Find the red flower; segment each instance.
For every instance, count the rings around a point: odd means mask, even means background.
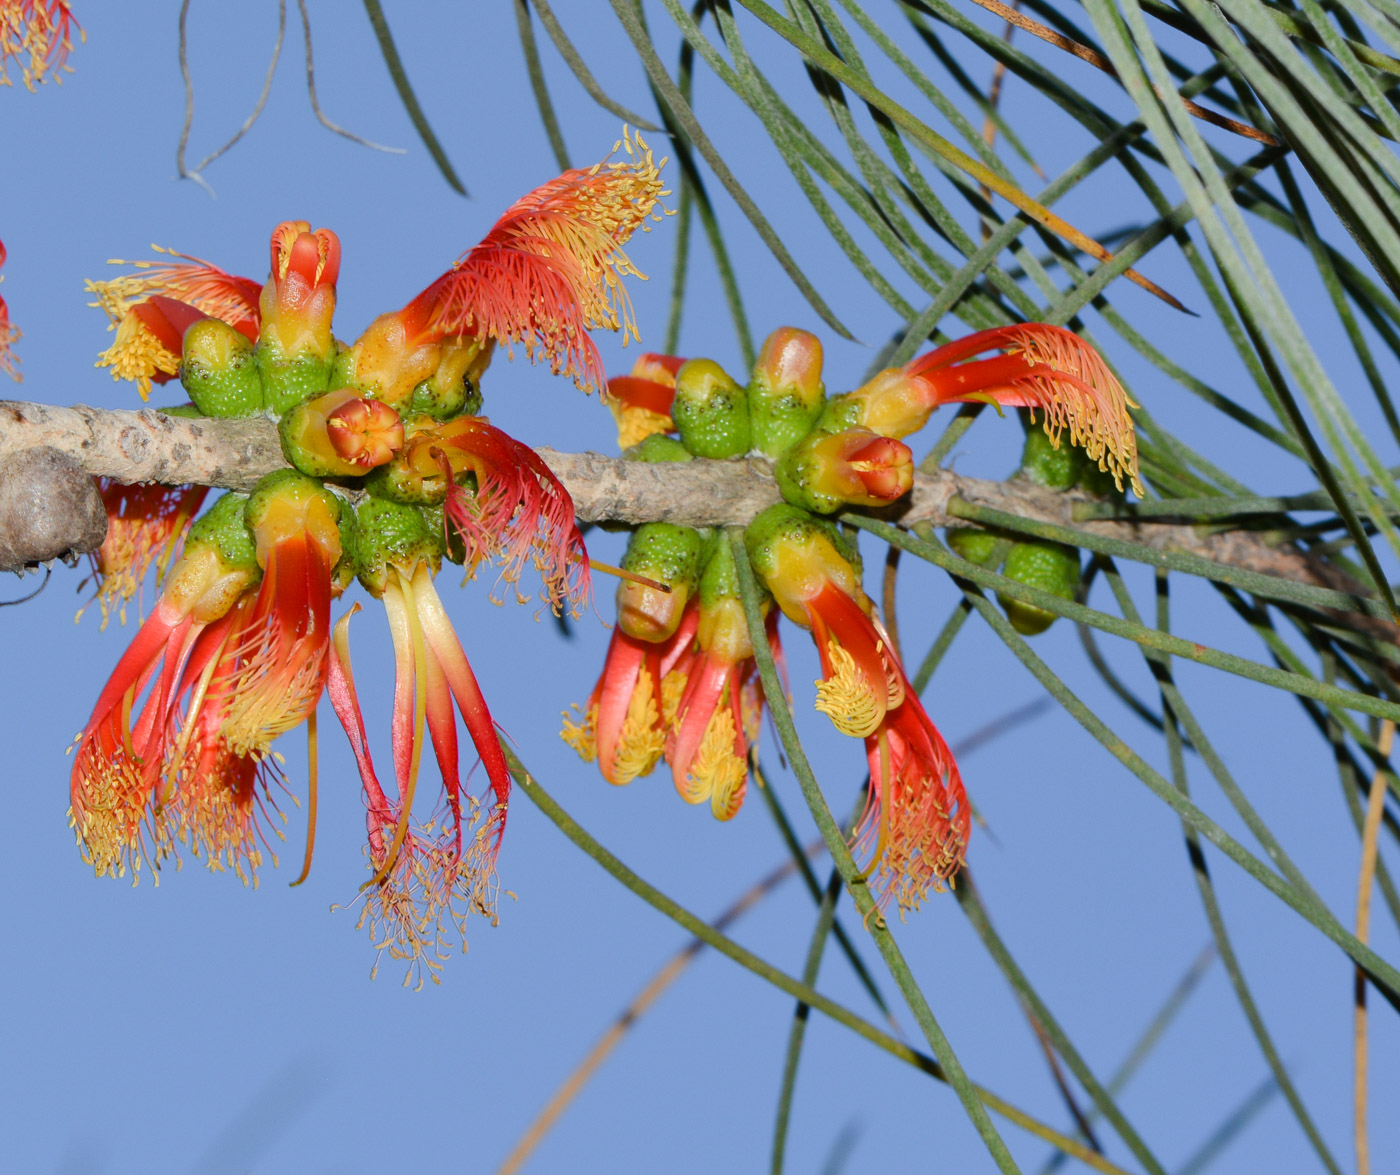
[[[88,281],[85,288],[98,297],[93,305],[106,311],[117,337],[98,360],[98,366],[111,368],[113,378],[136,381],[143,399],[148,398],[151,384],[168,382],[179,369],[183,330],[203,316],[215,317],[235,327],[251,341],[258,339],[261,322],[259,300],[261,285],[251,279],[236,276],[198,258],[153,246],[157,251],[182,260],[169,262],[117,260],[113,264],[132,266],[137,272],[102,281]]]
[[[96,581],[95,597],[102,612],[102,628],[106,627],[113,609],[118,610],[122,624],[126,622],[126,605],[140,592],[153,565],[156,570],[156,587],[160,586],[166,570],[208,493],[208,486],[127,485],[102,477],[96,481],[107,511],[107,533],[99,550],[90,556],[92,579]]]
[[[675,392],[675,375],[685,360],[680,357],[645,352],[637,360],[630,375],[614,377],[608,380],[606,401],[617,424],[619,447],[625,449],[636,445],[650,435],[674,431],[675,426],[670,414]]]
[[[587,763],[596,760],[606,781],[619,786],[650,773],[661,758],[686,678],[678,671],[689,652],[699,623],[698,607],[688,606],[672,636],[657,644],[628,635],[620,626],[614,630],[600,678],[579,719],[566,712],[561,736]]]
[[[1136,436],[1128,409],[1136,406],[1096,351],[1071,331],[1046,324],[1027,323],[981,331],[940,347],[900,368],[883,371],[849,397],[864,407],[857,422],[886,436],[901,437],[922,427],[932,410],[946,403],[982,401],[1043,411],[1045,432],[1055,444],[1066,427],[1072,443],[1083,447],[1091,459],[1113,475],[1120,489],[1125,475],[1138,493]],[[976,361],[973,356],[999,349],[1002,355]]]
[[[404,983],[437,977],[455,926],[465,951],[464,921],[473,910],[496,922],[497,860],[506,822],[512,780],[485,699],[432,584],[432,568],[421,561],[411,572],[392,567],[382,592],[395,647],[396,677],[392,732],[397,798],[387,797],[374,770],[350,663],[348,624],[358,605],[336,624],[327,693],[355,753],[366,797],[369,865],[373,875],[364,888],[360,927],[368,923],[375,947],[410,965]],[[425,723],[440,770],[447,810],[425,823],[414,823],[413,808]],[[489,808],[461,788],[454,700],[487,772],[491,790]]]
[[[650,152],[640,140],[628,137],[621,144],[636,159],[569,171],[531,192],[508,210],[482,241],[401,310],[378,318],[355,344],[356,375],[361,387],[376,389],[380,398],[395,406],[438,367],[434,347],[452,337],[523,345],[532,360],[547,359],[553,372],[570,376],[584,390],[605,385],[601,356],[587,331],[600,327],[637,336],[622,277],[635,271],[622,248],[635,230],[645,227],[664,191]]]

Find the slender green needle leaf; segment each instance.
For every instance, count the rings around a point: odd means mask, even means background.
[[[469,194],[454,170],[424,113],[415,94],[401,60],[379,0],[362,0],[386,65],[407,113],[420,137],[449,186],[463,196]]]

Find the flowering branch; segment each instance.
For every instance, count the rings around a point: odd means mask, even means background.
[[[248,491],[266,474],[285,465],[274,423],[261,417],[233,420],[177,418],[152,409],[131,411],[0,401],[0,486],[32,480],[40,466],[17,459],[40,448],[71,458],[73,470],[126,482],[195,483]],[[1080,493],[1045,488],[1024,480],[989,481],[942,470],[915,476],[911,494],[878,514],[907,527],[922,523],[937,527],[970,525],[969,516],[993,511],[1032,523],[1073,529],[1090,546],[1096,540],[1126,542],[1169,555],[1181,555],[1363,598],[1371,594],[1344,573],[1292,545],[1249,530],[1221,530],[1206,534],[1191,525],[1152,519],[1074,521],[1074,504],[1093,500]],[[662,521],[691,526],[744,525],[781,497],[768,462],[762,459],[649,464],[592,453],[562,453],[545,447],[538,452],[571,494],[579,521],[636,523]],[[70,495],[45,493],[43,509],[13,510],[0,515],[0,570],[12,570],[26,563],[94,549],[102,539],[87,511],[73,509]],[[54,477],[52,460],[43,464],[44,476]]]

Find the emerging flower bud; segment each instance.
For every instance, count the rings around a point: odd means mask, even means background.
[[[1073,600],[1078,589],[1081,575],[1080,557],[1077,549],[1059,543],[1034,541],[1015,543],[1007,554],[1003,574],[1016,582],[1039,588],[1063,599]],[[1013,628],[1023,635],[1036,635],[1048,629],[1058,617],[1055,613],[1032,604],[1010,598],[999,593],[998,598]]]
[[[883,436],[900,438],[923,428],[936,404],[929,402],[925,388],[902,368],[890,368],[880,372],[860,388],[833,399],[827,403],[819,424],[824,431],[835,432],[854,427],[863,427]]]
[[[672,413],[682,441],[693,454],[700,457],[722,459],[740,456],[750,449],[751,437],[747,393],[714,360],[690,359],[678,369]]]
[[[822,370],[823,354],[820,341],[816,336],[793,327],[782,327],[772,333],[765,341],[753,369],[748,391],[753,447],[771,458],[777,457],[807,434],[821,413],[825,398]]]
[[[835,434],[812,432],[780,457],[774,473],[785,500],[822,514],[831,513],[845,505],[882,506],[906,494],[913,485],[913,463],[911,450],[901,442],[857,426]]]
[[[301,472],[312,477],[354,477],[385,464],[404,446],[404,425],[395,411],[382,403],[365,399],[352,389],[343,388],[320,395],[293,407],[279,421],[279,435],[284,455]]]
[[[337,235],[326,228],[311,232],[309,222],[284,222],[274,230],[271,240],[271,274],[260,296],[262,327],[257,346],[257,363],[263,377],[268,406],[279,414],[326,388],[337,349],[330,330],[336,302],[335,286],[340,265],[340,245]]]
[[[480,382],[492,359],[495,345],[493,341],[467,336],[455,336],[442,340],[437,370],[414,388],[408,407],[409,413],[425,415],[437,420],[446,420],[459,415],[479,413],[482,405]]]
[[[618,627],[635,639],[654,643],[666,640],[675,633],[687,604],[697,585],[705,540],[699,532],[691,528],[665,523],[647,523],[633,533],[621,566],[624,570],[668,585],[671,590],[666,592],[645,584],[624,580],[619,585],[617,593]]]

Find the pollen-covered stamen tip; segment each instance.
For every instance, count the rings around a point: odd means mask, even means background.
[[[326,420],[327,435],[337,455],[345,460],[368,469],[387,463],[404,445],[404,426],[397,412],[387,404],[369,399],[352,399],[330,413]]]

